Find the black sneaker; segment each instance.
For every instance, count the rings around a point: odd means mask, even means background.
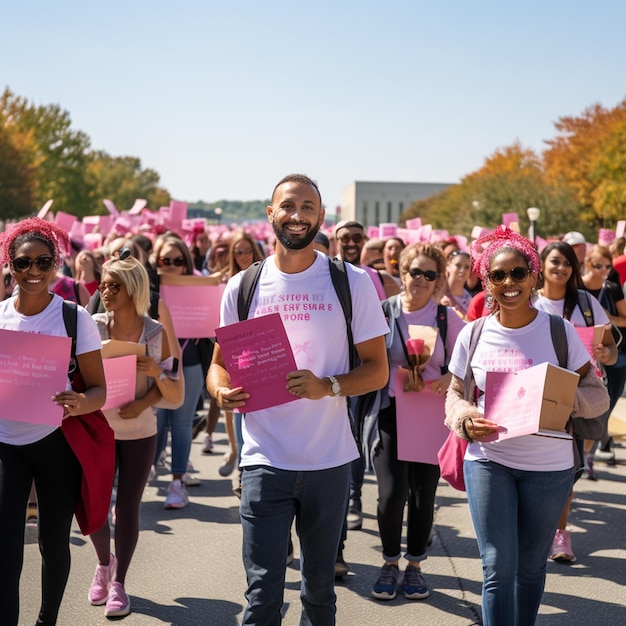
[[[347,530],[360,530],[362,527],[363,517],[362,512],[361,499],[353,499],[355,500],[350,500],[347,517]]]
[[[381,569],[379,577],[374,586],[371,592],[372,597],[382,600],[393,600],[396,596],[397,592],[396,589],[399,576],[399,569],[397,565],[393,564],[384,564]]]
[[[195,439],[199,434],[205,430],[207,423],[207,415],[202,415],[196,414],[193,421],[192,430],[192,439]]]
[[[406,598],[411,600],[424,599],[429,596],[429,591],[421,571],[421,569],[412,565],[408,565],[405,571],[402,587],[403,592]]]
[[[335,565],[335,579],[341,579],[349,573],[349,568],[345,561],[343,557],[342,551],[340,550],[337,555]]]

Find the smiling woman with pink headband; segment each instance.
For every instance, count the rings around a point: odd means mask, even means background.
[[[544,589],[547,560],[560,516],[571,490],[574,477],[574,453],[571,439],[528,435],[497,441],[490,436],[498,431],[497,423],[483,417],[487,371],[515,371],[546,362],[558,365],[559,359],[551,338],[551,316],[532,307],[531,294],[536,284],[540,263],[533,245],[529,240],[505,227],[499,227],[495,232],[478,240],[473,247],[474,265],[494,303],[491,315],[468,324],[461,332],[455,345],[449,367],[452,377],[446,400],[446,424],[460,437],[469,440],[463,467],[468,500],[483,565],[482,616],[484,626],[516,625],[523,626],[534,624]],[[568,368],[581,376],[571,417],[594,417],[608,406],[607,393],[590,365],[589,355],[572,326],[564,323]],[[472,385],[468,397],[477,401],[466,400],[464,378],[471,374]],[[484,324],[478,337],[471,336],[476,324]]]

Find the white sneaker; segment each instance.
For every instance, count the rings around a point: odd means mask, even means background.
[[[202,451],[205,454],[211,454],[213,450],[213,444],[211,435],[206,435],[204,439]]]
[[[183,474],[182,479],[182,483],[186,486],[198,486],[201,484],[201,480],[197,477],[187,472],[187,473]]]
[[[165,501],[164,506],[165,509],[178,509],[183,508],[189,503],[189,498],[184,486],[179,479],[175,479],[170,484],[168,490],[168,494]]]

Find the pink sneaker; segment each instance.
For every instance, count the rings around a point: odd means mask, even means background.
[[[96,568],[94,576],[88,595],[88,599],[91,604],[97,606],[105,604],[109,595],[109,590],[116,573],[117,563],[117,558],[111,553],[109,563],[105,566],[98,564]]]
[[[552,560],[564,563],[572,563],[576,561],[576,558],[572,551],[570,531],[557,529],[553,542],[550,557]]]
[[[115,581],[111,583],[108,598],[105,609],[105,617],[119,617],[127,615],[130,613],[130,601],[125,591],[122,583]]]

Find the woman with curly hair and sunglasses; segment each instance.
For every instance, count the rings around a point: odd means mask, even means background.
[[[433,521],[435,494],[440,474],[437,463],[402,461],[398,455],[398,440],[396,396],[396,374],[399,368],[409,369],[411,357],[408,352],[409,325],[437,327],[439,315],[445,315],[448,324],[445,340],[438,334],[432,353],[420,375],[424,383],[411,389],[418,397],[435,394],[430,400],[429,406],[438,406],[437,414],[417,415],[416,419],[444,421],[444,396],[451,376],[447,372],[447,355],[451,354],[457,336],[465,324],[452,308],[438,307],[436,299],[444,287],[446,264],[443,254],[437,247],[426,242],[409,246],[402,251],[399,258],[399,275],[401,282],[401,293],[384,302],[383,307],[388,313],[390,332],[386,337],[388,358],[390,365],[390,382],[381,393],[381,409],[378,414],[378,430],[373,439],[373,461],[378,487],[377,519],[382,545],[384,563],[371,593],[374,598],[387,601],[396,598],[404,512],[407,503],[407,550],[404,556],[408,563],[403,576],[402,591],[406,598],[413,600],[425,599],[430,594],[419,565],[428,557],[426,553]],[[433,446],[433,458],[445,438]]]
[[[8,626],[17,625],[19,612],[19,580],[22,567],[24,543],[24,514],[33,479],[37,490],[39,509],[39,545],[42,558],[42,602],[37,624],[55,625],[70,569],[69,535],[73,516],[80,497],[82,476],[81,466],[59,426],[52,425],[53,419],[52,410],[55,404],[63,407],[63,419],[96,411],[105,403],[106,389],[101,356],[101,343],[95,323],[84,309],[78,306],[76,346],[76,360],[85,384],[85,392],[73,391],[68,380],[65,390],[54,395],[50,401],[51,417],[45,425],[39,415],[36,424],[25,417],[24,422],[5,418],[0,407],[0,621]],[[0,265],[7,264],[17,285],[16,294],[0,303],[0,329],[67,337],[63,314],[63,298],[48,291],[71,244],[67,233],[56,225],[37,218],[22,221],[0,236]]]
[[[561,513],[571,492],[574,476],[574,447],[571,438],[547,437],[528,435],[493,442],[499,424],[484,417],[484,393],[487,371],[516,371],[541,363],[560,364],[552,339],[550,315],[531,306],[531,294],[537,282],[540,262],[533,245],[528,239],[505,227],[498,227],[495,232],[475,242],[472,252],[475,267],[493,301],[492,314],[466,326],[458,336],[449,367],[452,377],[446,400],[446,423],[460,437],[469,440],[463,468],[468,501],[483,566],[482,614],[484,626],[529,626],[535,623],[545,585],[546,565]],[[602,383],[591,366],[589,354],[571,325],[563,322],[567,347],[567,369],[577,372],[580,376],[572,417],[592,418],[608,407],[608,397]],[[468,397],[477,401],[466,400],[464,380],[467,373],[473,381]],[[470,344],[474,325],[484,323],[479,336]],[[468,355],[474,347],[473,355],[468,364]]]

